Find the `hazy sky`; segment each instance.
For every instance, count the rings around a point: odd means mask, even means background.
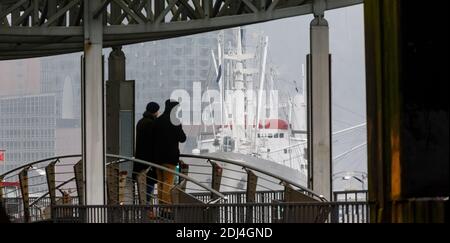
[[[332,76],[333,118],[333,131],[339,131],[365,122],[366,118],[365,87],[364,37],[363,4],[351,7],[325,12],[330,28],[330,43],[332,58]],[[309,52],[309,26],[313,16],[307,15],[248,26],[247,28],[264,32],[269,38],[269,51],[268,61],[276,67],[279,74],[276,85],[287,87],[294,86],[294,79],[297,83],[297,87],[301,87],[302,75],[302,64],[305,64],[306,56]],[[340,136],[333,137],[333,157],[365,142],[366,138],[365,127]],[[367,162],[366,148],[364,147],[335,162],[334,172],[343,170],[366,171]]]
[[[365,67],[364,30],[363,4],[351,7],[326,12],[325,18],[328,20],[330,28],[330,48],[332,56],[332,78],[333,128],[334,132],[365,123],[366,119]],[[313,15],[307,15],[250,26],[249,28],[262,31],[269,36],[269,60],[278,67],[280,76],[279,85],[293,85],[294,80],[300,83],[302,76],[301,65],[306,63],[306,56],[309,52],[309,28]],[[350,132],[333,137],[333,158],[354,148],[364,144],[366,140],[366,127],[361,127]],[[365,145],[353,152],[334,161],[333,168],[335,173],[342,171],[367,171],[367,150]],[[342,187],[345,182],[336,180],[336,186]],[[349,183],[356,183],[357,190],[359,181]]]
[[[363,10],[362,4],[351,7],[327,12],[326,17],[330,26],[330,46],[332,57],[332,69],[333,103],[338,111],[334,111],[336,118],[343,119],[335,128],[338,130],[364,122],[365,118],[365,78],[364,45],[364,33]],[[261,24],[249,26],[250,29],[262,31],[269,36],[269,60],[278,67],[281,80],[278,82],[292,84],[295,79],[299,84],[302,79],[301,65],[306,63],[306,56],[309,52],[309,25],[314,16],[309,15],[269,22]],[[343,107],[351,113],[341,109]]]

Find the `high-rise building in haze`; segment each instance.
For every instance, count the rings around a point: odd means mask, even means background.
[[[41,80],[39,76],[41,66],[40,59],[36,58],[1,62],[0,68],[0,81],[1,85],[0,90],[0,150],[4,150],[4,161],[0,162],[0,174],[21,166],[24,164],[44,158],[51,157],[55,155],[56,99],[53,94],[41,95]],[[30,189],[31,192],[38,191],[43,188],[35,187]],[[35,183],[31,177],[30,183]]]
[[[182,89],[192,94],[193,82],[205,82],[213,69],[211,50],[217,49],[217,32],[213,32],[196,35],[172,39],[144,43],[126,46],[122,49],[126,55],[126,59],[127,79],[136,81],[136,120],[141,117],[147,103],[153,101],[163,105],[160,108],[164,108],[164,101],[169,98],[173,90]]]
[[[52,157],[55,155],[55,131],[56,127],[55,96],[51,94],[44,94],[40,95],[31,95],[7,97],[0,98],[0,149],[5,151],[5,156],[4,160],[0,166],[0,174],[6,172],[30,162],[36,161],[40,159]],[[44,188],[35,187],[30,189],[30,192],[34,192]],[[35,180],[34,182],[30,175],[30,184],[39,184]]]

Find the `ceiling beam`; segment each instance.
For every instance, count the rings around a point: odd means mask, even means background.
[[[227,8],[223,1],[217,1],[215,6],[199,6],[199,0],[194,0],[195,9],[190,6],[190,13],[202,18],[193,20],[169,22],[167,23],[161,22],[172,8],[179,4],[179,8],[185,8],[189,5],[187,0],[168,0],[167,4],[162,4],[166,1],[154,1],[159,4],[155,10],[154,22],[148,21],[148,16],[143,16],[141,12],[145,5],[128,8],[131,1],[113,0],[110,4],[117,4],[125,13],[140,23],[139,24],[119,25],[110,25],[104,26],[104,47],[116,45],[123,45],[183,36],[239,26],[258,23],[285,18],[309,14],[313,12],[312,0],[296,1],[297,5],[285,7],[286,2],[279,0],[274,0],[268,7],[268,11],[259,11],[251,13],[240,13],[218,17],[208,16],[203,8],[203,14],[197,11],[202,7],[211,8],[221,6],[217,11],[220,12],[220,8]],[[0,59],[11,59],[29,56],[50,55],[78,51],[83,42],[83,26],[55,26],[17,26],[13,27],[5,26],[0,26]],[[365,0],[326,0],[326,10],[330,10],[362,3]],[[84,1],[73,0],[48,18],[48,25],[63,15],[61,14]],[[10,5],[4,5],[4,1],[0,0],[3,8],[11,11],[23,5],[27,0],[16,2],[10,1]],[[108,5],[106,0],[102,9],[106,10]],[[249,7],[250,1],[244,1],[245,5]],[[3,15],[8,16],[7,10]],[[251,7],[252,11],[258,10]],[[202,1],[203,5],[208,1]],[[294,0],[287,3],[292,4]]]

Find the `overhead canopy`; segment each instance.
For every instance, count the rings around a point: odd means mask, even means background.
[[[104,31],[103,46],[108,47],[177,37],[221,29],[313,13],[317,2],[324,3],[326,10],[334,9],[362,3],[363,0],[247,0],[152,0],[103,0],[102,6],[94,11],[94,15],[104,20]],[[83,51],[84,32],[83,28],[84,0],[59,1],[55,0],[0,0],[0,60],[36,57]]]

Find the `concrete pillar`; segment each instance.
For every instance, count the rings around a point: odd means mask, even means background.
[[[109,79],[106,83],[106,150],[108,154],[114,154],[118,155],[120,150],[119,133],[120,121],[119,123],[120,91],[120,81],[125,79],[125,56],[120,47],[114,47],[109,56],[108,61],[108,75]],[[107,178],[108,204],[119,204],[118,195],[118,177],[120,172],[118,164],[112,164],[107,168],[108,174]]]
[[[309,66],[308,79],[308,96],[309,104],[308,115],[309,127],[310,175],[310,187],[317,193],[324,196],[328,200],[332,200],[331,193],[332,188],[331,181],[332,170],[331,147],[331,89],[329,41],[329,28],[328,23],[324,17],[325,6],[325,2],[321,0],[314,1],[314,15],[315,17],[310,26],[310,53],[308,62]]]
[[[108,81],[106,81],[106,113],[107,119],[106,123],[107,139],[106,146],[107,144],[107,154],[120,154],[119,128],[120,129],[119,115],[120,105],[120,82],[125,80],[125,56],[123,52],[120,47],[114,47],[110,54],[108,58]]]
[[[125,55],[121,49],[121,47],[114,47],[108,59],[108,80],[106,83],[107,91],[106,89],[107,133],[107,153],[112,154],[116,154],[124,156],[132,157],[134,152],[134,133],[135,101],[135,80],[126,80],[126,76]],[[130,175],[131,173],[131,168],[121,168],[121,170],[127,170]]]
[[[103,45],[103,17],[101,13],[98,18],[94,18],[94,10],[99,8],[102,4],[102,0],[93,0],[84,2],[84,16],[83,20],[84,26],[84,77],[82,81],[82,124],[83,142],[82,147],[84,168],[85,190],[85,205],[105,205],[105,137],[104,114],[104,93],[103,70],[102,45]]]
[[[126,81],[126,57],[121,47],[114,47],[108,59],[108,80],[106,83],[106,123],[107,153],[131,157],[134,155],[135,114],[134,109],[135,87],[135,81]],[[119,170],[128,172],[126,173],[131,180],[133,166],[133,162],[126,162],[119,165],[112,165]],[[127,193],[133,194],[133,184],[130,180],[126,186]],[[131,200],[124,203],[133,204]]]

